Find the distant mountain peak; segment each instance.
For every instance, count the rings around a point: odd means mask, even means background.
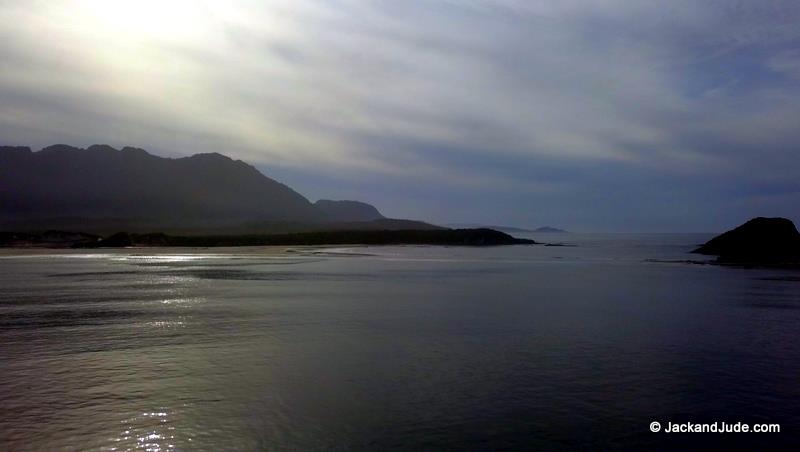
[[[149,152],[141,148],[126,146],[121,149],[120,152],[125,154],[129,154],[147,156],[153,156]]]
[[[373,206],[364,202],[349,200],[335,200],[321,199],[314,204],[322,213],[326,217],[327,221],[336,222],[370,221],[384,219],[386,218]]]
[[[88,151],[97,152],[119,152],[118,150],[111,146],[106,144],[94,144],[89,146],[86,150]]]
[[[66,152],[83,153],[106,154],[119,154],[121,151],[108,144],[92,144],[86,148],[82,148],[64,144],[56,144],[46,147],[35,153],[43,153],[47,154],[52,153],[62,153]],[[138,148],[131,148],[127,147],[122,149],[136,149]]]
[[[194,154],[188,157],[190,159],[200,160],[219,161],[236,161],[229,157],[224,155],[217,152],[212,152],[210,153],[200,153]]]
[[[64,144],[55,144],[46,147],[35,153],[39,154],[43,153],[48,154],[46,153],[62,152],[75,151],[79,151],[83,150],[83,149],[68,145]]]

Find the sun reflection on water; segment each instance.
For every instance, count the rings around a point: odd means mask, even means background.
[[[157,452],[165,450],[176,450],[175,426],[171,425],[175,412],[159,411],[152,411],[142,413],[122,421],[124,429],[118,437],[112,440],[117,444],[109,449],[114,450],[129,450],[133,449]]]
[[[160,300],[160,304],[168,305],[176,307],[189,307],[203,302],[206,300],[202,297],[181,297],[177,298],[167,298]]]

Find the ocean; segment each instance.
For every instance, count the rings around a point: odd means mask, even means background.
[[[571,246],[439,247],[408,246],[275,249],[249,248],[4,251],[0,263],[0,450],[448,450],[659,449],[726,447],[791,448],[800,442],[800,270],[723,267],[686,261],[709,259],[687,253],[711,234],[541,234],[531,238]],[[652,423],[780,424],[781,433],[652,433]]]

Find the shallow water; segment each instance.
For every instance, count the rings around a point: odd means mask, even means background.
[[[793,446],[800,433],[800,271],[728,268],[683,263],[693,246],[710,238],[706,235],[611,235],[553,234],[534,238],[577,245],[573,247],[520,246],[487,248],[431,247],[367,247],[304,249],[278,255],[263,255],[257,250],[137,250],[0,257],[0,450],[102,449],[198,450],[311,449],[437,449],[670,448],[678,446]],[[654,434],[648,430],[651,421],[780,423],[781,434]]]

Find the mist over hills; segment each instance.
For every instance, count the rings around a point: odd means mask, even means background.
[[[129,147],[118,150],[106,145],[94,145],[85,149],[59,144],[34,152],[28,147],[0,147],[0,230],[66,229],[94,232],[167,230],[171,231],[234,232],[275,230],[285,232],[296,230],[381,228],[395,229],[401,226],[386,218],[373,206],[361,202],[321,200],[314,204],[293,189],[266,176],[252,166],[217,153],[201,154],[180,158],[166,158],[153,155],[142,149]],[[436,227],[420,222],[406,221],[402,227],[424,229]]]

